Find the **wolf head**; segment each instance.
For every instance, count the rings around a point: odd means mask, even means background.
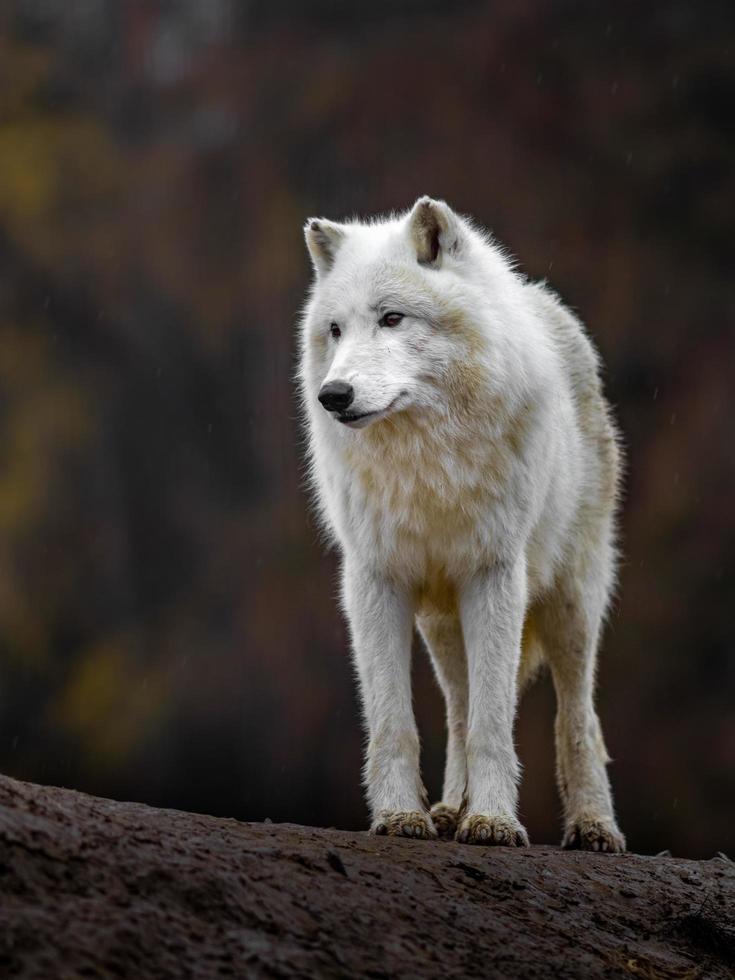
[[[478,364],[477,348],[482,339],[474,324],[473,310],[483,306],[480,298],[489,249],[486,240],[444,202],[423,197],[405,214],[382,221],[337,223],[323,219],[309,219],[304,231],[316,278],[304,321],[302,372],[306,397],[317,399],[338,425],[361,428],[406,410],[433,406],[456,390],[461,364]]]

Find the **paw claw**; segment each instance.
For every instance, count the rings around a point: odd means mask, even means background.
[[[402,836],[417,839],[431,839],[436,838],[437,834],[429,815],[418,811],[390,811],[384,810],[379,812],[371,829],[375,835]]]
[[[529,841],[526,831],[514,817],[506,815],[496,815],[472,814],[465,817],[462,821],[456,835],[456,840],[461,843],[501,846],[529,846]]]
[[[456,809],[444,803],[436,803],[431,809],[430,814],[438,836],[443,839],[452,839],[455,835],[459,818],[459,811]]]
[[[562,847],[566,849],[576,849],[608,853],[623,853],[626,848],[625,838],[611,819],[598,819],[580,818],[572,823],[567,830],[562,841]]]

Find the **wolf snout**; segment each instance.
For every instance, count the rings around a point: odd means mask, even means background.
[[[333,381],[325,384],[321,387],[318,395],[318,399],[325,409],[329,411],[343,411],[350,406],[354,398],[354,387],[348,383],[341,381]]]

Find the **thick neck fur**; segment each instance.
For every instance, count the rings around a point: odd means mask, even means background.
[[[467,553],[492,555],[496,531],[489,515],[501,508],[512,482],[517,479],[531,409],[526,402],[509,405],[494,394],[488,380],[457,367],[448,392],[432,408],[408,409],[359,432],[336,432],[335,463],[349,471],[349,480],[337,481],[345,491],[343,534],[369,544],[374,553],[383,555],[399,577],[412,580],[420,587],[440,578],[456,578],[467,566]]]

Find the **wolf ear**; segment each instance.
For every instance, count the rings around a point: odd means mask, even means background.
[[[444,202],[425,196],[417,200],[409,216],[409,235],[419,263],[439,268],[444,254],[456,255],[460,252],[464,231],[459,216]]]
[[[345,227],[325,219],[309,218],[304,227],[304,233],[308,250],[317,276],[323,276],[331,269],[337,252],[345,238]]]

